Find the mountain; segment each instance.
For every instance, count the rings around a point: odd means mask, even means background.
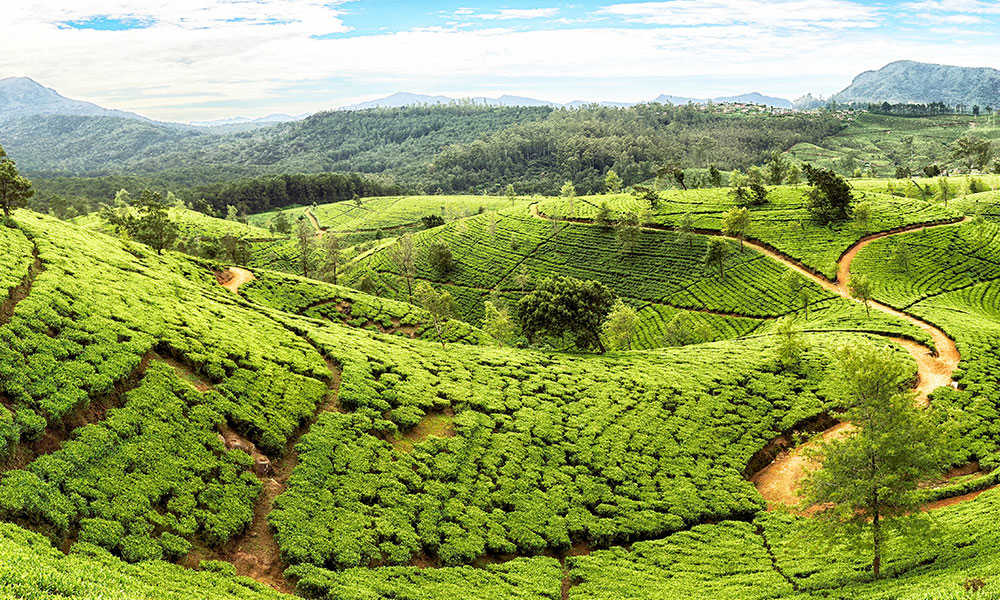
[[[735,96],[719,97],[708,99],[703,99],[677,96],[665,94],[659,96],[653,101],[665,104],[681,105],[690,103],[697,104],[706,104],[710,102],[717,103],[731,103],[754,104],[783,108],[792,108],[792,103],[786,99],[762,95],[758,92],[754,92]]]
[[[262,117],[255,118],[241,117],[237,117],[225,118],[207,121],[192,121],[188,124],[200,127],[215,127],[235,125],[265,125],[302,120],[308,116],[308,114],[295,115],[279,114],[272,114]]]
[[[953,106],[957,104],[989,106],[1000,106],[1000,70],[985,67],[975,68],[952,66],[906,61],[896,61],[876,71],[867,71],[858,75],[848,87],[834,96],[833,100],[844,103],[858,102],[865,103],[923,103],[940,102]]]
[[[596,105],[600,106],[626,108],[644,102],[625,102],[577,100],[563,104],[526,97],[503,95],[497,98],[483,97],[474,97],[461,99],[444,96],[436,96],[399,92],[386,97],[365,102],[341,107],[340,110],[362,110],[374,108],[396,108],[409,106],[436,105],[465,102],[488,106],[540,106],[574,108]],[[718,103],[741,103],[758,104],[783,108],[792,108],[792,103],[785,99],[766,96],[756,92],[747,94],[709,99],[703,99],[662,94],[651,101],[658,103],[680,105],[691,103],[697,104]]]
[[[29,78],[22,77],[0,79],[0,122],[17,118],[42,115],[86,116],[111,117],[124,118],[145,121],[151,121],[145,117],[134,113],[104,108],[92,103],[69,99]]]

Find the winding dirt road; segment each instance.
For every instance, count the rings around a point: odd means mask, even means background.
[[[938,387],[953,385],[952,375],[961,358],[955,343],[939,328],[916,317],[876,301],[869,301],[870,307],[908,322],[927,332],[933,341],[936,352],[918,342],[895,336],[883,336],[905,349],[917,363],[918,378],[915,388],[918,405],[927,406],[929,393]],[[801,445],[781,454],[766,467],[755,473],[750,479],[767,502],[770,509],[798,504],[797,489],[805,474],[815,466],[811,464],[804,450],[816,441]],[[841,297],[853,301],[848,287],[851,265],[858,252],[874,241],[886,237],[914,231],[955,225],[967,221],[969,217],[951,222],[932,224],[917,224],[863,237],[844,252],[838,262],[837,278],[834,282],[816,273],[797,261],[756,240],[743,240],[744,244],[775,260],[815,282],[826,290]],[[820,433],[819,437],[825,441],[846,436],[853,427],[848,423],[840,423]],[[548,220],[557,220],[540,212],[537,202],[529,206],[532,217]],[[643,226],[644,230],[674,230],[667,226]],[[737,240],[717,232],[702,231],[711,235]]]

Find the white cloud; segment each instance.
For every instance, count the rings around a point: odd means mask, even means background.
[[[494,13],[487,13],[475,15],[478,19],[493,20],[521,20],[551,18],[559,14],[559,8],[535,8],[533,9],[501,9]]]
[[[796,0],[789,2],[683,0],[611,6],[622,21],[559,27],[548,21],[529,31],[490,26],[439,27],[321,39],[312,36],[348,30],[341,7],[327,8],[328,0],[128,0],[79,0],[68,7],[62,0],[11,4],[0,23],[0,39],[16,52],[0,52],[0,76],[28,75],[68,96],[165,119],[207,119],[235,113],[302,112],[331,108],[358,97],[403,90],[460,95],[511,93],[562,101],[582,99],[637,100],[663,92],[706,97],[757,90],[765,93],[795,95],[807,91],[831,93],[846,85],[855,74],[901,58],[978,67],[985,57],[1000,56],[1000,40],[995,36],[964,36],[961,43],[946,35],[901,38],[887,28],[871,29],[877,17],[871,10],[843,0]],[[156,20],[149,28],[114,32],[59,28],[57,23],[96,15]],[[664,17],[648,7],[666,5],[675,9],[670,25],[686,20],[688,27],[634,26],[625,21]],[[843,7],[832,25],[813,25],[816,10]],[[778,26],[778,13],[795,27]],[[780,3],[788,10],[769,8]],[[755,2],[769,5],[752,9]]]
[[[607,6],[596,12],[630,23],[669,26],[685,26],[751,24],[773,27],[837,29],[851,27],[877,27],[879,12],[875,8],[844,0],[670,0],[657,2],[624,3]]]
[[[910,10],[917,11],[927,11],[951,13],[984,14],[1000,14],[1000,3],[992,1],[976,0],[920,0],[918,1],[905,3],[898,8],[904,11]]]

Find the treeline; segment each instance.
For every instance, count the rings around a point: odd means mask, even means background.
[[[270,176],[247,179],[201,187],[177,194],[197,210],[211,214],[226,214],[230,206],[235,207],[240,214],[251,214],[294,205],[333,203],[358,197],[369,197],[401,194],[405,190],[400,186],[381,178],[364,176],[354,173],[319,173]]]
[[[597,193],[603,191],[605,173],[613,168],[628,186],[649,179],[666,164],[683,168],[706,168],[712,165],[729,170],[763,163],[774,150],[782,151],[799,142],[818,142],[842,128],[842,122],[832,114],[745,114],[708,110],[699,107],[650,104],[624,109],[604,107],[554,111],[543,121],[513,126],[471,143],[454,145],[435,157],[425,180],[419,183],[430,193],[439,188],[444,191],[499,192],[512,183],[518,193],[557,194],[564,181],[572,181],[578,193]]]
[[[872,113],[896,116],[923,117],[962,114],[977,116],[984,114],[992,114],[995,109],[991,106],[970,105],[960,104],[952,106],[942,102],[922,103],[895,103],[884,102],[880,103],[871,103],[831,104],[830,108],[847,108],[857,110],[865,110]]]

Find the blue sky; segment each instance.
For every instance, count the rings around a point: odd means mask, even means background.
[[[808,92],[829,95],[846,86],[855,74],[901,58],[960,65],[1000,67],[1000,2],[977,0],[708,0],[534,2],[442,2],[379,0],[176,0],[152,3],[147,0],[37,0],[7,5],[0,35],[19,51],[0,53],[0,76],[29,76],[67,95],[161,119],[200,120],[239,115],[315,112],[400,91],[457,96],[516,94],[554,100],[648,100],[662,93],[702,97],[755,91],[792,98]]]

